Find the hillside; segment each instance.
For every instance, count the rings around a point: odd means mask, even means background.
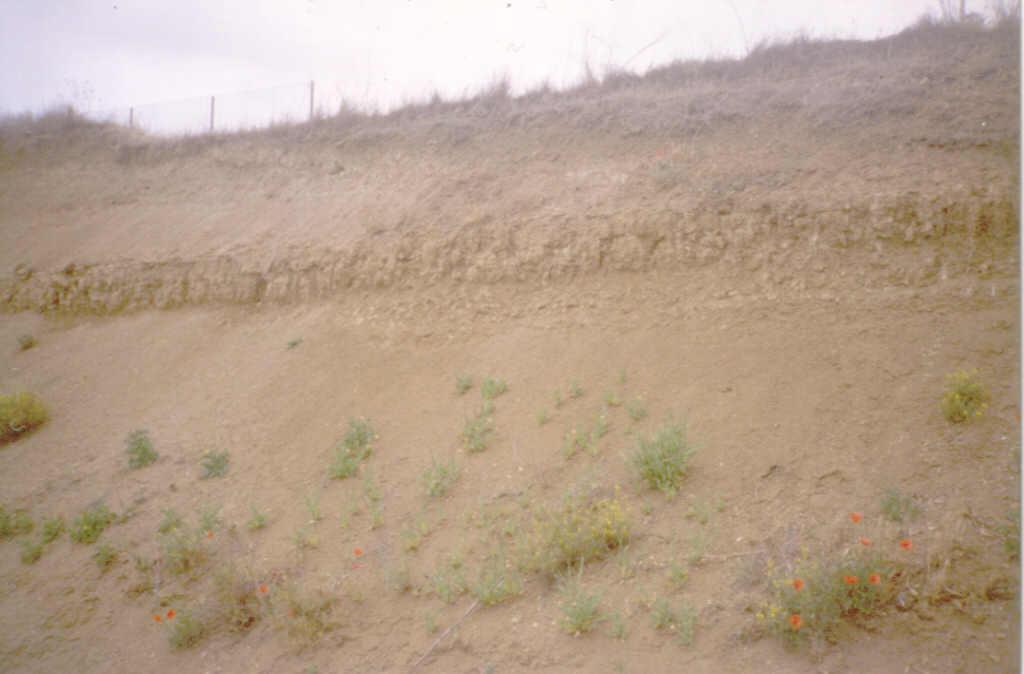
[[[58,538],[35,563],[23,563],[16,536],[0,543],[0,669],[7,671],[239,671],[562,671],[1009,672],[1020,658],[1019,563],[1003,544],[1018,540],[1020,482],[1019,25],[995,27],[924,25],[875,42],[802,41],[758,49],[743,61],[687,63],[512,99],[501,85],[469,101],[424,103],[378,117],[347,113],[314,123],[235,135],[160,140],[61,115],[0,123],[0,393],[34,390],[51,409],[46,425],[0,448],[0,504],[38,520],[61,513],[68,522],[99,499],[121,516],[100,538],[121,553],[105,570],[92,560],[96,547]],[[566,500],[624,510],[631,532],[575,570],[584,589],[599,595],[604,619],[590,634],[565,633],[558,582],[528,562],[539,522]],[[881,579],[877,605],[850,610],[835,627],[805,606],[806,626],[776,636],[760,617],[814,561],[846,569],[869,548]],[[630,457],[643,439],[683,421],[696,450],[677,494],[665,496],[636,477]],[[948,374],[976,370],[991,398],[981,417],[951,424],[939,409]],[[157,533],[170,508],[192,523],[200,510],[218,509],[220,522],[203,528],[194,569],[177,574],[168,533]],[[356,476],[332,480],[328,470],[351,419],[369,418],[378,437]],[[139,471],[127,467],[124,437],[146,428],[161,458]],[[450,458],[459,475],[443,497],[425,493],[423,473]],[[205,628],[197,646],[173,651],[167,638],[185,614]],[[200,480],[200,462],[211,449],[231,454],[227,476]],[[480,588],[496,574],[519,590],[491,607]],[[674,623],[657,630],[651,616],[663,600],[680,610]],[[465,439],[473,420],[493,427],[480,452]],[[509,390],[487,402],[480,389],[486,376],[506,380]],[[696,618],[692,644],[683,639],[686,605]],[[266,529],[248,529],[254,509],[268,514]],[[18,337],[28,333],[39,345],[19,352]],[[468,393],[455,390],[458,376],[473,376]]]

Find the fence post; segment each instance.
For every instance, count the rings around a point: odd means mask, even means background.
[[[312,121],[314,117],[314,89],[315,85],[312,79],[309,84],[309,120]]]
[[[129,111],[129,129],[133,128],[134,114],[134,108],[130,106]]]
[[[211,96],[210,103],[210,116],[209,131],[212,133],[214,130],[215,101],[215,97]]]

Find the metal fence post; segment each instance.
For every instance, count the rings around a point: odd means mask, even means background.
[[[215,97],[211,96],[210,103],[210,114],[209,131],[212,133],[214,130],[215,101]]]
[[[314,89],[315,85],[312,79],[309,84],[309,120],[312,121],[314,117]]]

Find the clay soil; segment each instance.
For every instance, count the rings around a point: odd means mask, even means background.
[[[1020,658],[1019,562],[1005,547],[1018,518],[1020,486],[1019,27],[923,26],[876,43],[803,42],[757,51],[743,62],[686,64],[511,100],[500,88],[470,101],[415,106],[384,117],[341,116],[307,125],[228,136],[165,140],[59,116],[5,122],[0,149],[0,392],[32,390],[50,407],[46,425],[0,448],[0,504],[36,519],[62,514],[68,522],[99,500],[120,516],[99,540],[121,553],[106,571],[93,560],[96,547],[60,537],[32,564],[22,562],[17,537],[0,542],[0,669],[12,672],[744,672],[1010,672]],[[890,601],[871,616],[848,616],[831,639],[788,646],[757,619],[779,577],[802,556],[848,554],[863,534],[902,570]],[[533,514],[560,504],[567,493],[620,500],[631,523],[630,543],[586,563],[578,578],[600,598],[605,621],[585,635],[562,630],[558,584],[515,563]],[[696,451],[679,492],[669,497],[641,483],[628,461],[638,441],[671,421],[683,422]],[[200,539],[207,556],[191,576],[174,574],[157,529],[170,508],[192,525],[203,508],[219,508],[220,523]],[[961,425],[948,422],[939,408],[948,373],[976,369],[991,398],[983,415]],[[370,419],[378,437],[359,475],[336,481],[327,475],[336,447],[352,418]],[[509,390],[493,400],[494,432],[483,452],[467,453],[459,433],[480,407],[485,377],[502,378]],[[472,585],[499,551],[520,592],[493,607],[477,604]],[[658,598],[693,607],[697,617],[692,644],[653,626],[649,610]],[[291,591],[325,599],[315,640],[298,639]],[[214,579],[227,568],[259,608],[234,623]],[[147,429],[160,456],[150,467],[129,470],[123,440],[135,429]],[[433,459],[455,461],[460,475],[444,496],[428,496],[422,478]],[[185,614],[204,624],[203,638],[191,648],[172,649],[168,637]],[[898,524],[885,518],[881,499],[889,489],[913,499],[918,512]],[[454,560],[470,590],[443,600],[434,581]],[[571,457],[563,451],[567,434],[589,432],[603,416],[608,432]],[[200,460],[210,450],[230,452],[226,476],[201,480]],[[248,529],[254,507],[268,515],[265,529]],[[474,387],[457,393],[458,375],[472,375]],[[671,569],[683,563],[689,579],[673,583]],[[24,333],[39,344],[19,351]]]

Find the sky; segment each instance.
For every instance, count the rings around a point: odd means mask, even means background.
[[[220,0],[0,0],[0,114],[39,111],[58,104],[71,104],[92,115],[125,122],[131,106],[135,123],[154,130],[200,130],[209,123],[209,96],[215,95],[219,125],[259,125],[276,118],[308,116],[310,80],[315,82],[314,98],[318,111],[333,113],[343,99],[363,109],[382,110],[429,98],[436,91],[446,98],[469,95],[503,76],[508,77],[516,94],[544,83],[564,88],[580,78],[587,63],[598,75],[609,65],[640,72],[675,59],[741,56],[757,43],[805,34],[812,37],[874,39],[900,31],[928,12],[937,14],[942,0]],[[967,0],[967,11],[986,11],[987,0]]]

